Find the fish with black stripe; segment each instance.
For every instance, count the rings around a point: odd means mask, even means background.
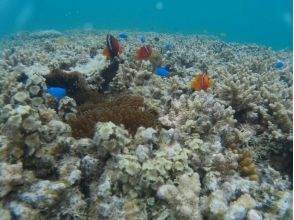
[[[151,46],[149,45],[145,45],[141,47],[137,50],[136,55],[136,60],[148,60],[153,50]]]
[[[121,47],[117,39],[110,34],[107,34],[106,41],[106,49],[105,47],[103,51],[103,55],[104,55],[110,59],[112,61],[114,58],[119,56],[119,54],[123,52],[123,47]]]

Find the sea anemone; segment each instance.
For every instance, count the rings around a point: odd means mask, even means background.
[[[142,97],[135,96],[129,95],[123,95],[115,98],[111,100],[104,99],[101,95],[100,101],[95,103],[91,102],[88,102],[78,108],[78,113],[76,118],[71,120],[69,123],[72,128],[74,138],[86,138],[84,137],[92,138],[94,134],[95,130],[95,126],[97,122],[106,122],[111,121],[117,125],[123,125],[133,136],[137,130],[140,126],[147,127],[155,127],[156,121],[154,113],[144,110],[144,102]]]

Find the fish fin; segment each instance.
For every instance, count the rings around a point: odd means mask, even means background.
[[[103,55],[109,58],[111,57],[111,54],[108,48],[107,47],[105,48],[104,49],[102,53]]]

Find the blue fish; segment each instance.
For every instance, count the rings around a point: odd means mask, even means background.
[[[172,48],[172,44],[168,43],[163,47],[167,50],[173,49]]]
[[[58,100],[58,101],[66,96],[66,90],[65,88],[57,87],[52,87],[48,88],[47,92],[52,96]]]
[[[124,40],[128,40],[128,35],[124,33],[120,33],[119,36],[120,39]]]
[[[165,67],[158,67],[155,69],[155,73],[160,76],[163,77],[169,77],[170,73],[168,69]]]
[[[285,65],[283,61],[279,60],[278,60],[275,65],[275,68],[280,70],[284,68]]]
[[[146,40],[144,36],[141,36],[140,39],[141,43],[145,43]]]

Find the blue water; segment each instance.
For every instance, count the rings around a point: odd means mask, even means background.
[[[291,0],[183,0],[128,0],[120,1],[114,0],[108,1],[88,0],[0,0],[0,36],[6,35],[20,31],[29,31],[45,29],[52,29],[61,30],[83,28],[133,30],[163,32],[187,34],[205,34],[217,36],[223,40],[244,43],[254,43],[271,47],[274,49],[292,49],[293,45],[292,40],[292,18],[293,16]]]

